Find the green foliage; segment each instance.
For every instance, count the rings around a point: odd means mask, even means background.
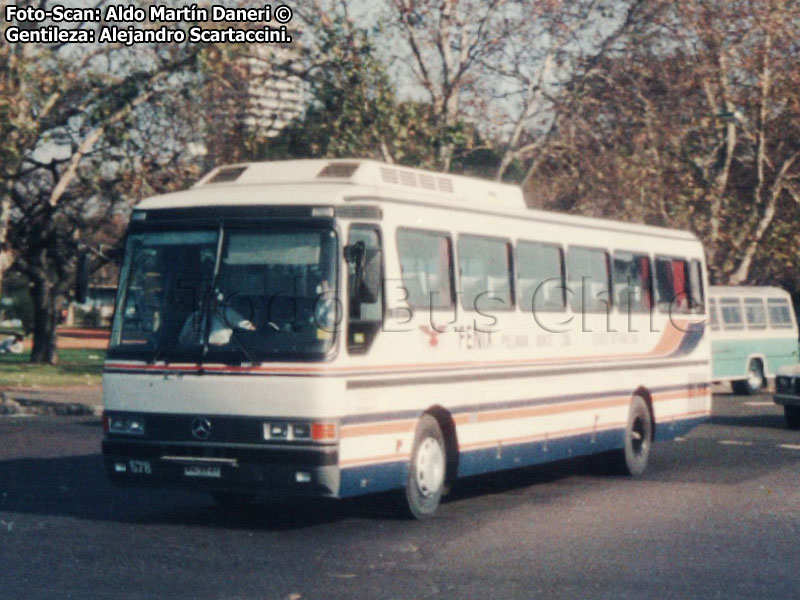
[[[18,274],[12,272],[7,275],[3,287],[4,308],[5,318],[10,319],[19,319],[22,323],[22,329],[25,333],[31,331],[33,325],[34,311],[33,305],[27,281]]]
[[[6,315],[8,319],[19,319],[22,323],[23,331],[31,331],[33,324],[34,310],[30,295],[27,289],[21,288],[9,296],[13,304],[6,310]]]
[[[98,386],[101,381],[103,363],[105,356],[105,352],[101,350],[77,349],[63,349],[59,351],[60,362],[56,365],[31,363],[28,351],[18,354],[0,354],[0,386],[11,387],[58,387],[83,385],[90,386]]]

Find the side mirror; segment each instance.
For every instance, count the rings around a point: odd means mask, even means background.
[[[364,302],[369,303],[375,302],[380,298],[381,284],[381,253],[379,249],[367,248],[363,241],[344,247],[344,255],[347,262],[354,265],[354,278],[350,299],[358,303]]]
[[[74,293],[76,303],[82,303],[86,302],[88,294],[90,267],[90,258],[87,252],[83,251],[79,253],[77,261],[75,283],[75,289]]]
[[[371,248],[365,249],[359,292],[359,297],[360,301],[368,303],[373,303],[379,300],[381,288],[381,253],[379,249]]]

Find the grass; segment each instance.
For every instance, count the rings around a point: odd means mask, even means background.
[[[19,354],[0,354],[0,387],[43,387],[88,386],[99,385],[101,381],[102,364],[106,353],[102,350],[90,349],[59,349],[60,364],[56,365],[33,364],[29,362],[29,351]]]

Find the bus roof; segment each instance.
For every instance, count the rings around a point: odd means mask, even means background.
[[[717,297],[722,296],[733,296],[740,297],[744,296],[759,297],[789,297],[789,293],[781,288],[776,286],[709,286],[709,294]]]
[[[557,224],[601,228],[640,234],[667,232],[674,238],[698,240],[691,232],[646,225],[530,209],[526,206],[521,189],[517,186],[471,177],[435,172],[361,159],[303,159],[299,160],[242,163],[217,167],[203,177],[191,189],[147,198],[136,206],[137,210],[184,208],[196,206],[286,204],[329,205],[343,203],[354,198],[368,202],[373,201],[390,203],[407,200],[425,207],[484,212],[488,214],[517,217]],[[254,194],[254,188],[269,188],[268,194]]]

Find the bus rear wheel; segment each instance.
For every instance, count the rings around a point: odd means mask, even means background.
[[[751,395],[760,391],[765,386],[765,381],[763,369],[761,361],[754,359],[749,362],[748,369],[747,378],[743,380],[733,381],[732,386],[733,392],[738,395]]]
[[[796,430],[800,429],[800,406],[796,406],[784,405],[784,413],[786,422],[789,429]]]
[[[646,470],[653,438],[653,424],[651,412],[645,400],[639,396],[635,396],[630,405],[627,425],[625,430],[624,445],[622,449],[612,452],[609,457],[611,461],[610,465],[613,472],[625,475],[634,476],[641,475]]]
[[[447,461],[444,438],[437,420],[429,414],[425,414],[420,419],[415,436],[403,498],[401,502],[402,512],[408,517],[420,519],[432,516],[438,507],[445,488],[445,478]]]

